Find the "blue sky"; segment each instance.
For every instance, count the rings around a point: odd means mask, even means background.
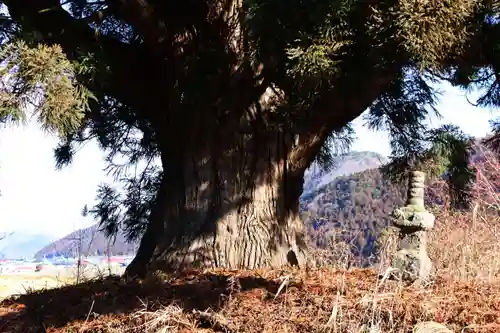
[[[488,120],[500,117],[500,109],[480,108],[473,106],[467,100],[474,103],[480,95],[476,92],[466,92],[453,87],[447,83],[443,83],[435,87],[442,92],[437,109],[443,118],[430,117],[427,121],[428,127],[439,127],[440,125],[452,123],[460,127],[467,134],[478,137],[482,137],[491,131]],[[364,122],[360,117],[354,121],[354,126],[358,139],[354,144],[351,149],[356,151],[365,150],[377,152],[383,155],[388,155],[390,152],[389,140],[386,133],[370,131],[363,126]]]
[[[94,202],[95,192],[98,184],[109,179],[102,170],[104,166],[103,155],[95,143],[87,144],[76,156],[72,165],[60,171],[56,171],[52,151],[58,140],[42,132],[36,123],[31,122],[27,126],[0,128],[0,188],[2,195],[0,199],[0,231],[20,231],[61,237],[76,229],[88,226],[94,223],[89,217],[83,218],[80,213],[83,206]],[[464,92],[444,85],[445,92],[438,107],[444,118],[442,120],[430,119],[429,126],[436,127],[443,123],[454,123],[468,134],[481,137],[489,132],[488,120],[500,115],[498,110],[477,109],[466,101]],[[363,119],[357,119],[354,123],[358,138],[351,149],[373,151],[385,155],[389,154],[389,144],[387,135],[368,131],[363,125]],[[474,100],[474,95],[469,95],[469,99]]]

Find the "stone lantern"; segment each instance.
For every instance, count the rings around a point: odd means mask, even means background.
[[[413,171],[410,175],[407,201],[404,207],[395,209],[391,215],[394,224],[399,230],[399,244],[398,251],[393,255],[391,265],[393,270],[392,275],[397,278],[406,281],[427,280],[431,274],[432,264],[427,252],[427,232],[433,228],[435,219],[434,215],[427,211],[424,206],[424,197],[425,173],[420,171]]]

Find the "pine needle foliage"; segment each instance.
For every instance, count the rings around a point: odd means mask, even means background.
[[[392,149],[391,162],[383,168],[384,173],[393,181],[397,183],[407,182],[409,173],[414,170],[426,172],[429,181],[435,180],[444,177],[448,184],[450,190],[451,204],[456,208],[467,208],[470,201],[470,190],[475,178],[475,173],[470,164],[470,158],[474,141],[473,138],[466,135],[457,127],[453,125],[444,125],[437,129],[423,130],[419,139],[420,144],[416,150],[415,145],[410,153],[405,152],[404,145],[408,144],[407,140],[399,140],[394,137],[391,143]]]
[[[0,94],[0,112],[4,117],[9,115],[14,119],[23,120],[29,107],[34,107],[34,114],[42,125],[43,129],[57,134],[62,137],[79,129],[84,118],[85,113],[89,108],[88,100],[93,97],[89,90],[75,79],[80,68],[71,63],[58,45],[51,46],[40,44],[32,48],[20,40],[4,44],[0,50],[0,57],[2,64],[0,75],[3,79]]]
[[[138,176],[123,177],[119,182],[124,185],[124,191],[120,191],[115,187],[109,184],[103,184],[98,187],[96,199],[98,203],[88,211],[98,222],[107,237],[112,237],[119,233],[123,233],[129,241],[139,241],[146,228],[151,210],[155,202],[155,195],[158,190],[162,175],[161,170],[154,166],[147,166]]]
[[[451,0],[434,1],[424,0],[398,0],[394,10],[388,11],[392,17],[393,15],[396,34],[395,37],[400,40],[406,51],[425,68],[428,67],[435,67],[440,68],[445,56],[451,52],[458,52],[464,45],[467,41],[470,35],[467,28],[467,24],[477,8],[482,5],[480,0],[463,0],[459,1]]]

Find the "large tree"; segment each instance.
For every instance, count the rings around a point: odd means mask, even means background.
[[[351,0],[283,1],[277,0],[211,1],[105,0],[3,0],[8,12],[2,20],[5,63],[11,64],[9,75],[17,79],[9,87],[25,86],[27,81],[39,94],[37,109],[48,110],[58,100],[56,116],[65,118],[68,125],[57,152],[59,166],[69,162],[78,145],[95,137],[108,153],[110,165],[120,170],[113,157],[124,154],[128,165],[146,161],[144,171],[128,182],[128,195],[120,202],[129,208],[122,213],[117,195],[111,188],[102,187],[99,194],[102,202],[94,209],[112,234],[124,223],[131,237],[142,237],[140,248],[128,271],[132,274],[141,274],[148,268],[176,269],[188,265],[244,268],[305,262],[307,254],[303,227],[298,210],[304,171],[314,159],[324,160],[333,142],[349,142],[350,123],[369,107],[368,123],[372,128],[388,130],[393,138],[394,157],[415,156],[424,151],[426,132],[421,122],[435,109],[436,93],[429,84],[438,78],[463,87],[480,86],[485,94],[478,102],[483,105],[499,104],[499,24],[494,2],[486,0],[393,0],[385,1]],[[5,100],[15,107],[30,90],[8,88]],[[29,61],[29,54],[52,51],[56,56]],[[32,63],[61,69],[55,74],[46,75]],[[65,82],[62,94],[53,82]],[[160,160],[160,170],[150,165],[154,159]]]

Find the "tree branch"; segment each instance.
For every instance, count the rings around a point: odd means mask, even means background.
[[[334,82],[330,91],[322,94],[323,97],[316,102],[307,114],[308,122],[305,128],[299,136],[299,144],[292,157],[298,169],[307,168],[319,152],[324,142],[333,131],[338,131],[357,118],[382,94],[388,90],[391,83],[405,63],[404,56],[402,58],[384,66],[377,66],[367,61],[351,59],[345,65],[342,71],[345,75]],[[353,54],[363,55],[367,53],[361,51]]]
[[[394,77],[387,75],[374,81],[367,80],[366,83],[376,83],[370,85],[369,89],[364,90],[362,83],[356,91],[367,91],[361,96],[352,96],[346,95],[341,92],[332,93],[328,98],[322,100],[320,105],[312,112],[310,125],[309,123],[307,127],[307,132],[299,136],[299,143],[296,149],[292,151],[291,160],[295,162],[293,167],[298,170],[302,170],[308,167],[320,150],[325,141],[332,132],[340,129],[361,115],[379,95],[383,93],[388,87]]]
[[[166,32],[167,34],[165,23],[160,20],[155,13],[153,6],[151,6],[147,0],[112,0],[108,2],[108,9],[113,15],[133,27],[143,38],[152,51],[159,51],[158,45],[169,44],[166,40]]]

